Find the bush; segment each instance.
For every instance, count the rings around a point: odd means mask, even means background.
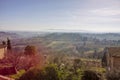
[[[101,74],[95,72],[90,70],[85,70],[87,71],[84,71],[82,78],[82,80],[103,80],[101,78]]]
[[[120,72],[118,71],[112,71],[108,73],[107,74],[107,80],[120,80]]]
[[[18,71],[18,73],[13,75],[10,75],[10,77],[16,80],[18,80],[25,72],[25,70],[22,70]]]
[[[44,70],[36,69],[32,69],[26,72],[26,73],[21,76],[19,80],[44,80],[46,79],[43,79],[45,74],[43,71]]]
[[[55,66],[54,65],[50,65],[48,66],[43,69],[37,69],[35,68],[28,71],[22,76],[21,76],[19,80],[59,80],[58,72]]]
[[[29,45],[25,47],[25,50],[24,54],[29,55],[35,55],[37,52],[37,50],[35,46]]]

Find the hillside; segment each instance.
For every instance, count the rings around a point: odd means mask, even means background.
[[[63,54],[77,55],[82,56],[91,57],[93,56],[95,51],[97,52],[98,57],[102,56],[102,53],[101,53],[105,47],[112,46],[120,46],[120,34],[118,33],[119,34],[111,33],[99,34],[87,33],[45,33],[45,35],[42,35],[42,36],[38,34],[39,35],[34,35],[33,37],[23,38],[16,40],[15,40],[13,44],[18,47],[19,46],[23,46],[23,47],[29,44],[30,45],[34,45],[38,47],[39,50],[42,46],[43,47],[49,52],[50,51],[52,51],[52,53]]]
[[[16,33],[1,32],[0,34],[2,39],[8,37],[10,37],[15,40],[12,40],[12,44],[14,47],[18,47],[23,48],[27,45],[34,45],[38,47],[38,51],[41,51],[41,47],[47,50],[43,50],[46,52],[46,51],[48,52],[60,54],[65,54],[81,56],[86,57],[94,57],[92,56],[97,55],[97,57],[101,57],[102,56],[102,52],[105,47],[112,46],[120,46],[120,34],[118,33],[106,33],[102,34],[94,33],[48,33],[30,32],[32,33],[28,32],[14,32]]]

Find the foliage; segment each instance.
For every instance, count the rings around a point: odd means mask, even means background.
[[[0,64],[4,66],[5,65],[7,64],[8,65],[15,67],[17,70],[18,68],[19,67],[21,63],[20,62],[22,54],[23,53],[16,53],[12,52],[11,54],[9,53],[6,54],[6,57],[1,60],[0,59]]]
[[[53,65],[50,65],[46,67],[45,68],[46,75],[45,76],[46,80],[59,80],[58,69],[57,71],[57,66]]]
[[[85,70],[87,71],[84,71],[82,78],[82,80],[103,80],[101,78],[101,74],[95,72],[90,70]]]
[[[7,54],[5,58],[1,60],[0,59],[0,63],[3,67],[5,65],[9,65],[14,67],[18,70],[24,69],[25,70],[29,70],[30,68],[38,65],[43,66],[43,59],[41,55],[40,54],[28,56],[23,54],[24,53],[18,53],[12,52],[12,54]]]
[[[102,59],[102,66],[105,67],[107,66],[107,59],[106,52],[104,52]]]
[[[28,71],[22,76],[21,76],[19,80],[59,80],[59,77],[57,69],[55,65],[50,65],[48,66],[43,69],[39,69],[35,68]]]
[[[35,46],[29,45],[25,47],[25,51],[24,54],[29,55],[35,55],[37,51]]]
[[[33,67],[38,67],[36,66],[42,67],[43,65],[43,60],[40,54],[36,54],[38,55],[27,56],[25,55],[21,57],[20,64],[20,69],[25,69],[26,71]]]
[[[104,68],[100,68],[102,67],[98,68],[100,67],[91,67],[90,70],[95,71],[101,73],[106,73],[106,69]]]
[[[23,74],[22,78],[21,76],[19,80],[81,80],[82,74],[83,71],[79,70],[77,70],[78,75],[76,75],[76,74],[72,72],[67,69],[64,68],[66,67],[59,69],[58,66],[55,64],[50,64],[48,65],[42,69],[36,68],[34,68],[28,71],[24,74]]]
[[[108,72],[107,75],[107,80],[120,80],[120,71],[110,71],[112,72]]]
[[[10,77],[16,80],[18,80],[25,72],[25,70],[21,70],[16,73],[18,74],[10,75]]]
[[[11,42],[9,38],[7,40],[7,49],[10,50],[12,49]]]
[[[75,74],[77,74],[77,70],[83,66],[82,61],[79,59],[74,59],[73,67],[74,69]]]
[[[83,76],[83,70],[80,69],[77,69],[76,73],[73,72],[69,73],[69,75],[66,78],[65,80],[81,80],[81,77]],[[77,74],[76,73],[77,73]]]
[[[37,69],[33,69],[26,72],[26,73],[21,76],[19,80],[44,80],[43,77],[44,79],[44,74],[45,74],[43,70]]]

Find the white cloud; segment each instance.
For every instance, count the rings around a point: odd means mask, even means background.
[[[94,14],[94,15],[103,16],[109,16],[120,15],[120,9],[116,9],[118,8],[114,9],[116,8],[103,8],[99,9],[91,10],[90,12]]]

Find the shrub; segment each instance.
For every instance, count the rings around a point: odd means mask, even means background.
[[[45,74],[43,70],[38,69],[34,68],[36,69],[32,69],[28,71],[24,74],[21,76],[19,80],[45,80],[44,77]]]
[[[18,80],[25,72],[25,70],[22,70],[18,71],[18,73],[13,75],[10,75],[10,77],[16,80]]]
[[[120,72],[118,71],[112,71],[108,73],[107,74],[107,80],[120,80]]]
[[[25,50],[24,54],[29,55],[35,55],[37,52],[37,50],[35,46],[29,45],[25,47]]]
[[[82,78],[82,80],[103,80],[101,78],[101,74],[98,73],[90,70],[85,70],[87,71],[84,71]]]
[[[59,77],[58,72],[55,66],[54,65],[50,65],[48,66],[43,69],[39,69],[35,68],[28,71],[24,74],[23,73],[23,77],[22,75],[19,80],[59,80]]]

